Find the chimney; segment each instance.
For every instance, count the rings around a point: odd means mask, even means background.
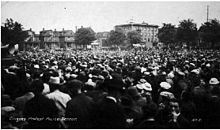
[[[56,32],[56,28],[54,31]]]
[[[32,31],[32,28],[30,28],[30,31]]]
[[[43,27],[43,32],[45,30]]]
[[[64,32],[64,27],[63,30]]]
[[[75,26],[75,33],[77,30],[77,26]]]
[[[83,26],[80,27],[83,28]]]

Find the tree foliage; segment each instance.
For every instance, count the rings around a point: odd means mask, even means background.
[[[211,20],[210,22],[207,22],[203,24],[202,25],[199,30],[200,34],[200,37],[203,43],[204,42],[211,43],[212,48],[213,47],[218,43],[220,42],[220,24],[218,20],[217,19],[213,19],[215,20]]]
[[[159,29],[158,37],[160,41],[161,42],[167,44],[165,45],[171,44],[175,42],[176,32],[176,30],[175,25],[173,25],[169,23],[168,24],[164,23],[163,23],[163,25],[161,29]]]
[[[141,37],[140,33],[139,33],[136,31],[131,31],[129,32],[128,32],[127,36],[127,40],[128,40],[130,44],[135,44],[140,43],[142,38]]]
[[[76,46],[77,45],[83,45],[83,46],[91,44],[92,41],[96,40],[95,36],[95,32],[90,28],[81,28],[77,30],[74,37],[75,39]]]
[[[13,45],[22,43],[28,36],[28,35],[26,31],[23,31],[23,28],[21,24],[15,21],[15,22],[11,19],[6,19],[6,24],[5,22],[3,26],[1,26],[1,39],[2,39],[1,41],[3,45],[5,45],[9,44],[9,46],[13,46]]]
[[[123,44],[124,40],[125,42],[126,37],[124,33],[120,31],[116,31],[112,30],[110,33],[110,35],[107,40],[109,46],[110,45],[119,45]]]
[[[194,24],[192,19],[189,19],[187,20],[180,21],[180,24],[178,26],[177,33],[176,37],[178,41],[183,43],[183,42],[188,44],[189,45],[196,42],[196,41],[198,37],[198,33],[197,28],[195,22]]]

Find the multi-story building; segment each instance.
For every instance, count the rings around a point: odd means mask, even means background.
[[[28,35],[28,36],[25,41],[24,44],[19,47],[19,48],[23,48],[21,50],[33,48],[50,49],[65,48],[69,47],[73,47],[74,45],[74,32],[72,30],[68,30],[56,31],[56,28],[53,32],[53,30],[45,30],[44,27],[42,31],[40,31],[40,34],[35,34],[35,32],[31,30],[32,29],[26,31]]]
[[[158,27],[160,26],[154,25],[150,25],[144,22],[142,23],[135,23],[131,22],[128,24],[116,25],[115,28],[115,30],[121,30],[127,37],[128,32],[132,31],[136,31],[140,33],[142,37],[142,42],[147,43],[154,43],[159,41],[158,38]]]
[[[35,34],[35,32],[30,28],[31,29],[24,31],[26,32],[28,36],[24,41],[24,43],[20,44],[19,45],[19,50],[23,50],[31,48],[35,48],[40,46],[40,43],[39,34]]]
[[[72,44],[74,44],[74,32],[71,30],[65,30],[63,29],[62,31],[58,31],[54,30],[55,31],[50,30],[46,30],[42,29],[44,30],[40,32],[40,38],[41,44],[41,48],[47,48],[51,49],[62,48],[72,47]]]

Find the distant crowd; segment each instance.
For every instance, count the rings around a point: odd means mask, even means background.
[[[53,128],[67,129],[72,128],[82,128],[87,129],[106,128],[108,129],[115,128],[119,129],[136,128],[152,129],[169,128],[220,128],[220,50],[182,49],[156,49],[152,48],[142,50],[134,49],[125,51],[121,50],[107,51],[109,50],[95,50],[82,51],[64,50],[31,51],[19,52],[16,56],[17,58],[13,66],[2,66],[1,71],[1,128],[30,129]]]

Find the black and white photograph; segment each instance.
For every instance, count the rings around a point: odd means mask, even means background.
[[[101,0],[43,1],[39,0],[33,1],[13,1],[1,0],[1,100],[1,129],[220,129],[220,1],[173,1],[123,0],[119,1],[107,0]]]

